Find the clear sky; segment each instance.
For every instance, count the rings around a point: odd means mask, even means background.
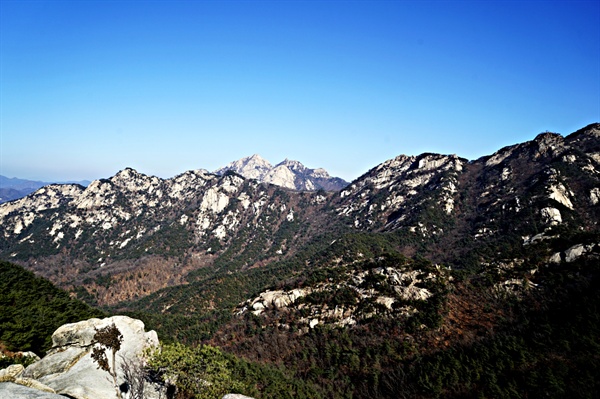
[[[600,119],[600,1],[117,1],[0,1],[0,175],[48,181],[104,178],[130,166],[141,172],[167,178],[191,169],[213,170],[239,158],[257,153],[274,164],[286,158],[298,160],[312,168],[322,167],[349,181],[385,160],[401,154],[415,155],[424,152],[454,153],[473,160],[503,147],[531,139],[546,130],[567,134]]]

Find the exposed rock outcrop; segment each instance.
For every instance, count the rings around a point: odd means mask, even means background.
[[[426,301],[435,294],[423,286],[431,282],[446,284],[448,280],[448,270],[440,266],[435,266],[435,272],[426,272],[418,269],[410,270],[403,267],[391,267],[372,267],[365,270],[350,268],[336,277],[310,286],[288,290],[270,290],[263,292],[257,297],[240,304],[237,311],[238,316],[250,311],[257,316],[275,314],[296,313],[298,324],[304,327],[304,332],[320,324],[342,326],[354,325],[379,313],[383,313],[399,317],[409,317],[417,313],[417,309],[410,304]],[[334,302],[323,298],[332,299],[338,297]]]
[[[65,399],[65,396],[59,395],[55,393],[46,392],[38,389],[11,382],[0,382],[0,397],[8,399]]]
[[[158,338],[155,331],[145,332],[143,322],[126,316],[114,316],[103,319],[92,319],[64,325],[57,329],[52,336],[52,347],[45,357],[25,368],[19,364],[12,365],[0,371],[0,399],[58,399],[67,397],[77,399],[117,399],[116,389],[121,389],[123,399],[130,397],[125,386],[131,386],[123,370],[123,364],[134,366],[135,362],[142,361],[146,348],[159,346]],[[114,386],[107,372],[99,368],[97,363],[92,358],[92,349],[98,346],[95,337],[97,330],[114,324],[123,337],[116,359],[117,388]],[[145,380],[144,399],[166,398],[166,386],[154,385]],[[238,394],[227,394],[222,399],[253,399],[250,397]],[[138,381],[131,385],[138,385]]]
[[[336,211],[339,216],[349,221],[357,229],[377,229],[394,230],[412,224],[411,231],[426,235],[440,234],[438,226],[418,225],[416,220],[411,221],[414,209],[422,206],[425,201],[424,194],[428,193],[428,199],[435,198],[435,207],[445,215],[452,215],[454,211],[456,194],[460,176],[467,161],[455,155],[423,154],[419,156],[401,155],[385,162],[372,169],[340,192]]]
[[[570,263],[575,261],[581,257],[596,252],[596,256],[600,250],[600,244],[590,244],[586,245],[582,244],[576,244],[563,252],[559,252],[555,253],[550,257],[549,262],[552,263],[559,263],[563,261]]]
[[[94,344],[94,336],[97,330],[113,324],[117,327],[123,337],[121,348],[117,353],[116,362],[117,383],[121,384],[126,381],[121,368],[123,363],[132,362],[143,355],[145,348],[159,345],[155,331],[145,332],[144,325],[141,321],[124,316],[115,316],[109,318],[88,320],[61,326],[52,336],[53,346],[46,356],[39,361],[27,367],[21,375],[23,379],[30,379],[49,387],[59,394],[78,399],[115,398],[116,394],[115,388],[107,372],[98,368],[91,355]],[[156,390],[149,388],[147,393],[159,395]],[[28,386],[36,388],[35,383]],[[14,382],[19,383],[18,378]]]
[[[337,191],[345,187],[348,184],[342,179],[330,176],[323,168],[312,169],[308,168],[301,163],[297,161],[287,159],[274,166],[259,155],[256,154],[230,163],[214,172],[220,175],[228,171],[233,171],[247,178],[252,179],[290,189],[304,191],[315,191],[321,189],[328,191]]]

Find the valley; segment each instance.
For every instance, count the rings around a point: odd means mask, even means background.
[[[126,314],[143,320],[163,340],[191,345],[210,344],[248,361],[283,368],[312,389],[312,396],[373,398],[396,397],[590,397],[600,387],[591,377],[600,367],[598,312],[600,239],[600,124],[594,123],[566,136],[548,132],[476,160],[441,154],[401,155],[381,163],[346,185],[314,187],[316,183],[281,187],[263,178],[273,171],[256,155],[216,173],[200,170],[188,171],[166,180],[128,168],[107,179],[97,180],[88,185],[48,185],[24,197],[0,205],[0,257],[34,272],[79,299],[110,314]],[[312,170],[304,176],[330,177],[325,171]],[[304,170],[289,160],[276,167]]]

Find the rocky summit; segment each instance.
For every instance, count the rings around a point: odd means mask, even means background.
[[[248,179],[252,179],[290,189],[302,191],[315,191],[319,190],[332,191],[340,190],[348,184],[343,179],[330,176],[327,171],[321,168],[313,169],[309,169],[300,162],[286,159],[278,164],[273,166],[259,155],[256,154],[230,163],[214,172],[220,175],[228,171],[233,171]]]

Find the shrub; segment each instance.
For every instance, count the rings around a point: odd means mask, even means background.
[[[228,393],[239,391],[243,388],[242,384],[232,378],[231,365],[225,356],[218,348],[206,345],[202,345],[195,348],[191,348],[178,343],[165,345],[150,354],[149,367],[157,371],[166,382],[174,382],[177,388],[177,398],[184,398],[209,399],[220,397]]]

